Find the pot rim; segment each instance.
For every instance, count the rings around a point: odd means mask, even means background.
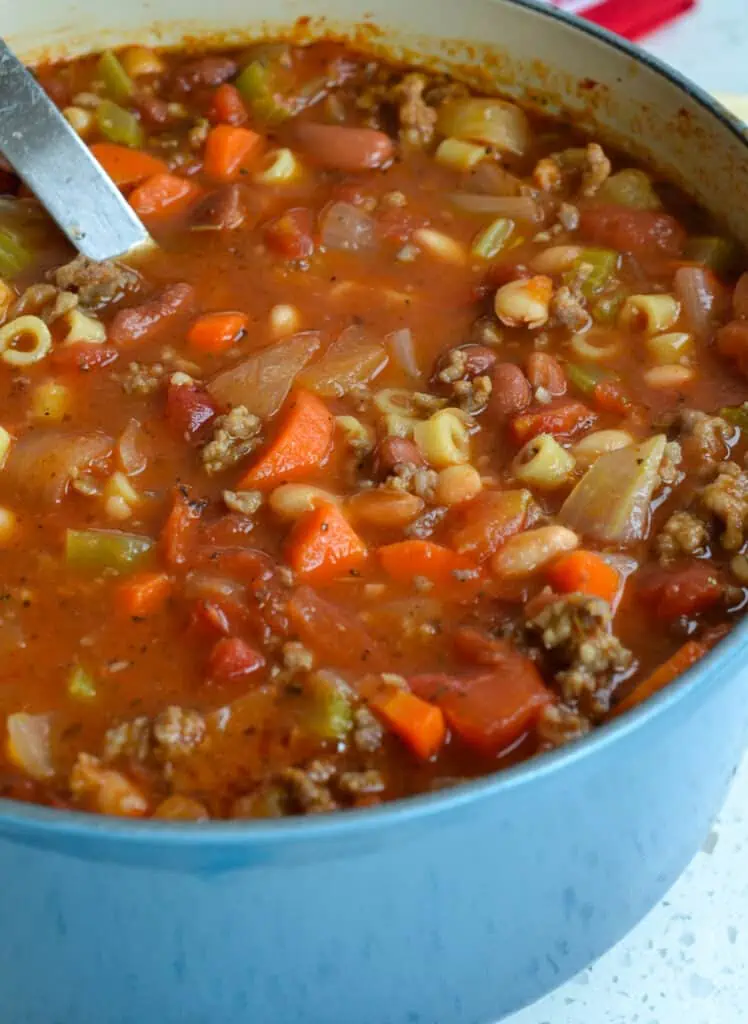
[[[57,837],[86,840],[116,840],[139,846],[147,845],[205,847],[267,846],[296,841],[333,841],[394,827],[401,823],[462,809],[478,802],[524,786],[585,759],[639,730],[649,721],[659,720],[710,681],[723,663],[730,664],[748,644],[748,618],[744,620],[678,680],[631,711],[570,744],[449,789],[403,798],[371,808],[264,821],[260,819],[199,822],[175,822],[163,820],[119,818],[0,798],[0,834],[52,833]],[[499,0],[583,34],[640,63],[676,87],[737,137],[748,153],[748,134],[742,121],[701,88],[661,60],[603,28],[536,0]]]

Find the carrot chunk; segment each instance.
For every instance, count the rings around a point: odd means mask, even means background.
[[[612,715],[616,716],[642,703],[677,679],[680,675],[702,658],[707,651],[707,646],[695,640],[690,640],[685,643],[668,659],[664,662],[648,677],[636,686],[615,708]]]
[[[379,548],[378,555],[380,562],[387,573],[398,582],[411,583],[414,577],[423,577],[438,585],[458,584],[460,579],[454,573],[468,572],[476,574],[474,578],[479,578],[479,571],[474,563],[469,557],[457,553],[446,547],[427,541],[414,539],[398,542]]]
[[[165,524],[161,537],[161,541],[165,560],[169,566],[183,565],[192,553],[196,544],[200,518],[202,509],[199,503],[191,502],[182,490],[176,489],[174,503]]]
[[[239,90],[234,86],[228,83],[224,83],[215,90],[209,113],[210,119],[216,123],[223,123],[231,125],[239,125],[244,123],[248,117],[247,110]]]
[[[201,191],[197,185],[182,177],[168,173],[158,173],[148,178],[135,188],[129,198],[130,204],[138,215],[144,217],[158,217],[183,213],[201,195]]]
[[[613,605],[618,594],[621,583],[621,575],[597,553],[585,550],[576,550],[560,557],[552,563],[547,572],[547,579],[553,589],[560,593],[582,593],[599,597]]]
[[[168,168],[164,161],[147,153],[119,144],[104,142],[96,142],[90,148],[92,153],[112,180],[119,186],[134,185],[153,175],[168,173]]]
[[[239,312],[213,312],[199,317],[191,326],[187,333],[188,344],[194,349],[205,354],[221,354],[228,351],[246,329],[248,324],[248,318],[246,314]]]
[[[340,510],[332,504],[324,504],[309,512],[300,519],[291,534],[287,548],[288,563],[297,574],[314,584],[324,584],[353,570],[363,562],[367,553],[366,546],[350,525]]]
[[[415,754],[423,760],[429,760],[437,754],[446,739],[446,725],[443,711],[437,706],[405,690],[394,687],[386,687],[375,692],[369,699],[370,706]]]
[[[218,181],[230,182],[238,176],[246,162],[257,153],[262,143],[262,136],[250,129],[226,124],[218,124],[208,134],[205,145],[204,170],[208,176]]]
[[[238,485],[239,489],[271,489],[283,481],[294,480],[304,476],[311,470],[324,464],[328,457],[332,446],[336,420],[322,401],[310,392],[298,390],[292,397],[275,438],[241,480]]]
[[[144,573],[126,580],[118,586],[116,597],[117,610],[126,617],[137,618],[143,618],[156,613],[163,608],[171,592],[171,582],[168,576],[162,573]]]

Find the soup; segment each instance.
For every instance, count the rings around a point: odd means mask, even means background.
[[[125,261],[97,264],[75,256],[9,167],[0,171],[0,459],[0,536],[3,563],[0,793],[11,798],[118,815],[192,820],[269,817],[360,807],[457,784],[577,739],[671,683],[729,631],[742,614],[746,591],[748,296],[742,251],[668,183],[576,131],[440,76],[378,62],[331,42],[301,47],[280,41],[228,52],[161,54],[138,46],[37,70],[40,81],[145,222],[158,247]]]

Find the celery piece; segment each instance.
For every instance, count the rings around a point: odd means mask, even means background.
[[[0,228],[0,275],[4,277],[13,277],[29,265],[33,258],[32,254],[13,232],[5,228]]]
[[[719,416],[732,425],[738,427],[742,431],[748,431],[748,401],[739,406],[727,407],[720,409]]]
[[[606,380],[615,379],[613,374],[609,371],[604,370],[594,366],[584,366],[567,362],[565,369],[567,379],[579,390],[586,395],[592,395],[600,383]]]
[[[324,740],[342,740],[352,728],[353,720],[353,709],[348,695],[337,681],[325,673],[312,673],[305,682],[304,723],[311,733]]]
[[[616,272],[619,262],[619,254],[612,250],[597,248],[584,248],[564,278],[568,281],[579,280],[582,293],[587,299],[591,299],[603,289]]]
[[[133,113],[108,100],[103,100],[97,108],[96,113],[97,124],[102,135],[111,142],[122,144],[134,148],[138,148],[143,144],[144,136],[141,124]]]
[[[728,238],[717,236],[699,236],[688,240],[684,249],[686,258],[706,266],[719,275],[724,275],[733,270],[740,256],[740,250],[737,244]]]
[[[115,101],[119,103],[128,100],[134,92],[134,84],[117,57],[111,50],[106,50],[101,56],[97,65],[98,74],[104,84],[107,94]]]
[[[97,694],[96,684],[92,676],[80,665],[76,663],[71,670],[67,679],[67,691],[69,696],[74,699],[86,701],[95,698]]]
[[[118,572],[124,572],[134,569],[144,562],[154,544],[153,540],[146,536],[113,530],[99,529],[82,530],[68,529],[66,533],[65,550],[67,564],[73,568],[101,570],[108,569]]]
[[[515,225],[513,221],[507,218],[499,217],[480,232],[473,241],[471,248],[472,255],[486,261],[494,259],[502,250],[513,233]]]
[[[602,325],[607,325],[615,323],[625,298],[624,294],[620,290],[607,295],[600,296],[593,304],[590,310],[592,316],[595,323]]]
[[[292,112],[289,103],[276,93],[273,69],[255,59],[242,70],[235,82],[236,87],[257,118],[267,124],[277,123],[287,119]]]

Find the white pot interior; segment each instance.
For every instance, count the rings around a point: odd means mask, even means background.
[[[2,34],[25,60],[31,63],[136,42],[169,47],[203,38],[213,43],[237,43],[253,37],[291,33],[305,39],[332,33],[343,35],[360,47],[406,61],[455,69],[462,78],[509,95],[522,96],[550,112],[569,115],[582,125],[648,162],[709,208],[744,243],[748,245],[748,149],[737,128],[720,121],[699,99],[631,55],[570,24],[509,0],[409,0],[374,0],[254,0],[250,8],[244,0],[133,0],[115,5],[96,0],[27,0],[5,5]]]

